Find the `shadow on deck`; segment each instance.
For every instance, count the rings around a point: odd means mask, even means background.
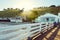
[[[54,40],[54,39],[56,36],[60,28],[60,27],[56,27],[52,28],[51,30],[49,30],[41,35],[35,39],[33,40]],[[46,36],[49,35],[51,36]]]

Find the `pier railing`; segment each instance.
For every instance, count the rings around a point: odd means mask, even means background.
[[[18,25],[14,25],[10,26],[0,27],[0,40],[28,40],[30,38],[34,37],[42,32],[42,33],[46,31],[48,28],[48,30],[54,27],[52,26],[54,25],[51,21],[51,23],[45,22],[47,23],[38,23],[26,24]]]

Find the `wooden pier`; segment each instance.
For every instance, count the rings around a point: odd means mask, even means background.
[[[53,28],[50,30],[40,35],[34,39],[32,40],[60,40],[60,27],[57,27]]]

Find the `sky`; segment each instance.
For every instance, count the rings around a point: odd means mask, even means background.
[[[33,8],[36,7],[46,6],[55,5],[57,6],[60,5],[60,0],[0,0],[0,10],[4,9],[5,8],[21,8],[19,9],[25,8],[25,10],[28,10]]]

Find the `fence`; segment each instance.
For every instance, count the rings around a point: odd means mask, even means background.
[[[4,25],[2,27],[0,27],[0,40],[27,40],[28,38],[30,38],[30,37],[34,37],[35,35],[38,35],[39,33],[41,33],[41,32],[45,32],[45,30],[47,30],[48,28],[52,28],[54,24],[51,22],[51,23],[46,22],[46,23],[31,23],[31,24],[22,24],[22,25],[11,25],[11,26],[7,25],[5,27],[3,27]],[[1,26],[1,25],[0,25]]]

